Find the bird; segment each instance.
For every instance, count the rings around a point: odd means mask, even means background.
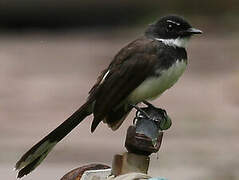
[[[144,33],[138,38],[120,49],[106,69],[104,69],[98,77],[95,83],[91,89],[85,103],[60,125],[32,147],[30,150],[25,153],[15,165],[15,169],[19,171],[17,177],[20,178],[34,170],[46,157],[56,144],[60,141],[88,116],[93,114],[93,121],[91,127],[91,132],[93,132],[102,120],[114,131],[118,129],[134,106],[144,101],[152,100],[158,97],[165,91],[174,85],[185,70],[187,65],[187,55],[186,48],[189,40],[193,35],[202,33],[202,31],[191,26],[189,22],[179,15],[167,15],[160,18],[153,23],[148,25]]]

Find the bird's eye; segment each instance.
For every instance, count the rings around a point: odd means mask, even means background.
[[[172,24],[168,24],[167,26],[167,30],[170,31],[172,31],[173,27],[173,25]]]

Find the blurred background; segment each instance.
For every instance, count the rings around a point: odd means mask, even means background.
[[[167,110],[173,121],[173,127],[165,133],[163,145],[158,155],[152,155],[150,173],[154,176],[166,177],[171,180],[175,179],[190,180],[234,180],[239,179],[239,145],[238,141],[239,131],[239,51],[239,0],[221,0],[199,1],[195,0],[167,1],[155,1],[121,0],[115,1],[99,0],[33,0],[0,0],[0,138],[0,179],[15,179],[16,173],[12,171],[16,161],[34,144],[64,120],[82,104],[100,72],[107,66],[119,49],[142,34],[149,23],[166,14],[180,14],[190,21],[193,26],[204,31],[204,35],[193,37],[188,47],[189,65],[187,70],[175,86],[166,92],[158,99],[152,103]],[[89,132],[92,116],[86,120],[61,142],[54,149],[40,166],[32,173],[24,178],[25,180],[52,179],[60,179],[64,174],[72,169],[88,163],[99,162],[110,165],[113,155],[124,151],[124,141],[127,127],[132,123],[134,111],[117,132],[113,132],[102,123],[93,135]]]

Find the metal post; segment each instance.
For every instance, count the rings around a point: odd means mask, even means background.
[[[150,161],[150,154],[158,152],[161,146],[163,137],[163,130],[168,129],[171,125],[171,120],[164,109],[157,108],[149,104],[148,103],[148,107],[141,108],[137,108],[136,115],[134,119],[134,124],[128,128],[125,142],[126,152],[122,154],[116,154],[113,159],[112,164],[112,170],[109,166],[101,164],[93,164],[81,167],[71,171],[64,176],[61,180],[95,180],[93,179],[102,180],[107,179],[108,176],[111,175],[115,177],[122,175],[126,175],[130,173],[140,173],[147,174]]]

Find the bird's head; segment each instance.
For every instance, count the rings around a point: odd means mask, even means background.
[[[145,33],[147,37],[152,38],[156,40],[159,40],[169,45],[173,45],[181,47],[185,47],[187,42],[191,36],[197,34],[201,34],[202,32],[201,30],[194,28],[183,18],[179,16],[175,15],[168,15],[170,16],[165,16],[159,19],[159,20],[152,24],[150,24]]]

